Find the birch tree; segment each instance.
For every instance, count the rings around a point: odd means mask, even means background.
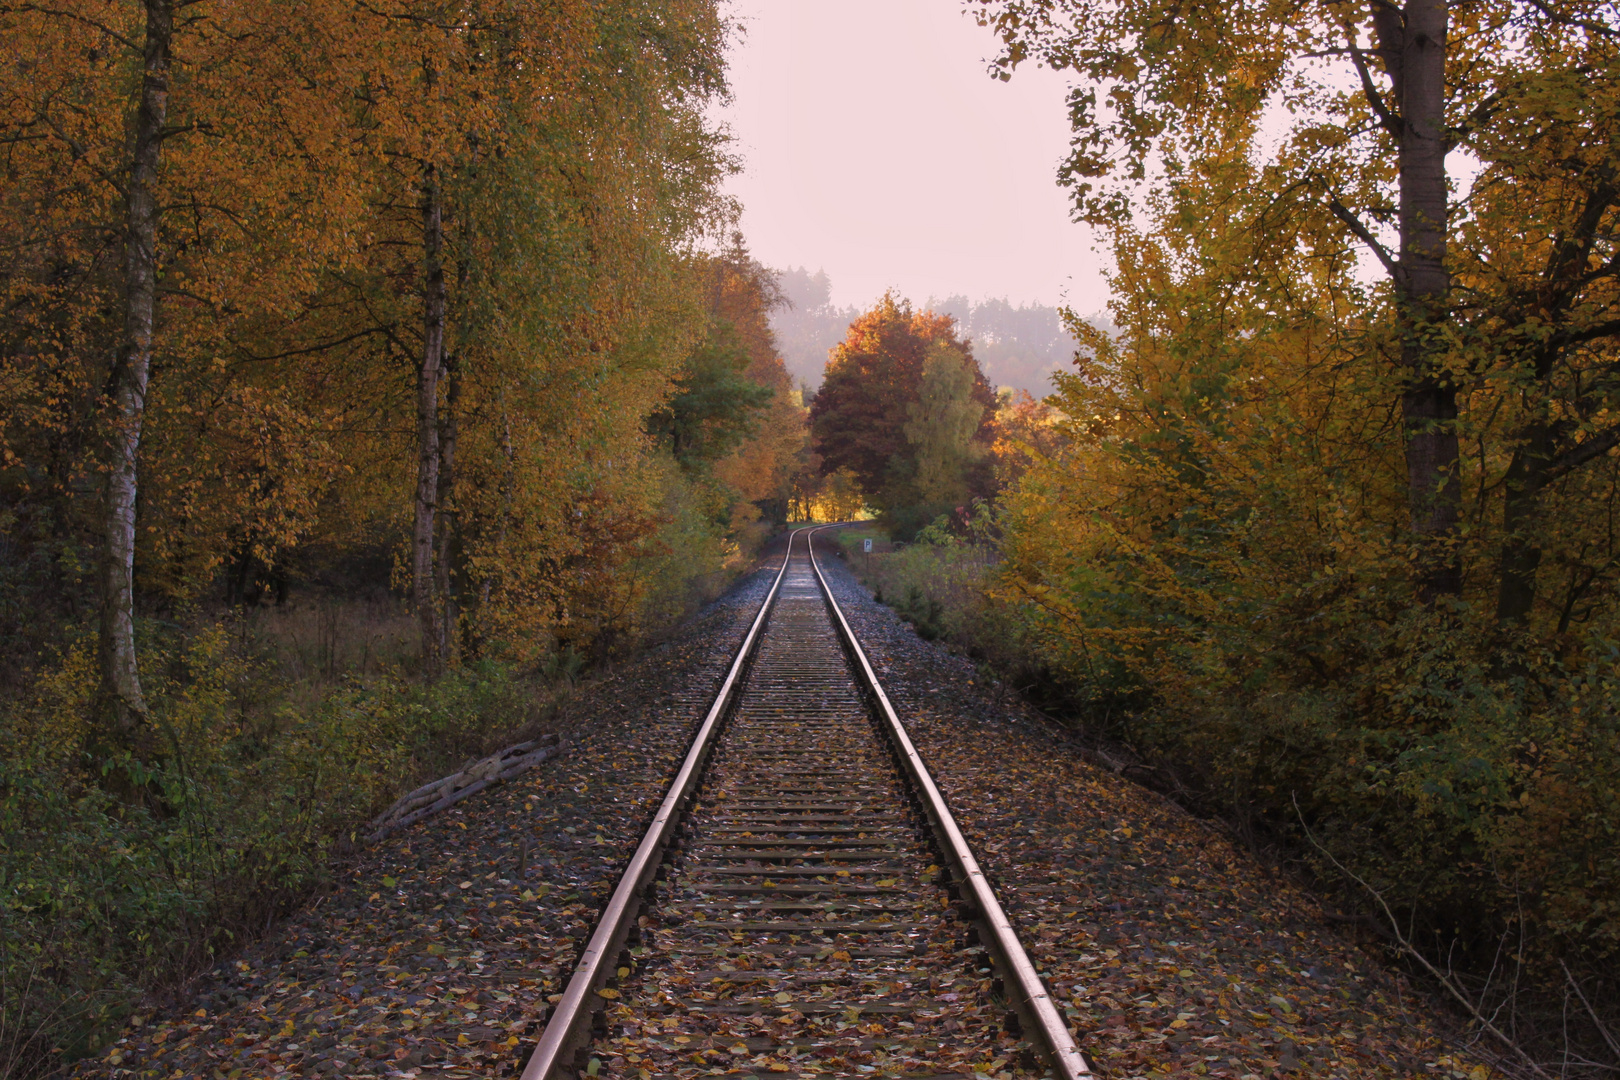
[[[135,620],[136,574],[152,403],[160,393],[158,366],[170,377],[205,356],[232,324],[308,285],[307,268],[345,245],[338,232],[320,230],[355,204],[332,188],[349,174],[334,161],[343,152],[327,136],[342,97],[332,95],[331,69],[342,69],[334,24],[343,22],[329,5],[311,4],[292,12],[249,11],[199,0],[144,0],[140,3],[23,5],[0,12],[0,29],[11,55],[32,57],[33,77],[7,83],[7,140],[13,196],[10,230],[18,245],[6,288],[29,311],[11,324],[30,380],[50,365],[68,371],[93,405],[94,454],[101,479],[99,602],[100,700],[110,728],[122,742],[140,741],[147,707],[140,680]],[[261,231],[262,224],[304,200],[327,206],[325,219],[285,222],[274,240]],[[256,167],[282,139],[302,148],[297,166]],[[104,339],[83,320],[101,304],[118,311],[116,334]],[[317,76],[291,82],[283,76],[316,57]]]

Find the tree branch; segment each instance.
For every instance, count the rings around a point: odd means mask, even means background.
[[[1386,104],[1382,95],[1373,82],[1362,50],[1354,43],[1354,29],[1347,24],[1345,28],[1350,41],[1347,51],[1351,58],[1361,82],[1366,97],[1370,106],[1378,117],[1381,125],[1390,135],[1400,138],[1404,122]]]
[[[1557,25],[1576,27],[1611,39],[1620,38],[1620,30],[1613,26],[1583,19],[1572,18],[1555,10],[1543,0],[1529,0],[1529,6],[1538,11],[1551,22]]]
[[[1601,1020],[1579,985],[1563,960],[1561,959],[1560,964],[1570,985],[1585,1008],[1598,1031],[1614,1054],[1620,1058],[1620,1042]]]
[[[1404,287],[1405,273],[1399,263],[1352,212],[1335,197],[1330,199],[1329,207],[1333,214],[1342,222],[1374,253],[1395,283]]]
[[[321,353],[376,335],[381,335],[387,338],[392,336],[393,325],[368,327],[341,337],[320,342],[308,347],[292,349],[276,353],[259,355],[239,344],[239,348],[247,362],[259,363]]]
[[[1411,944],[1382,894],[1340,862],[1337,858],[1315,839],[1298,806],[1297,795],[1292,799],[1297,816],[1309,842],[1331,862],[1335,868],[1357,884],[1375,899],[1387,920],[1394,940],[1405,954],[1419,963],[1483,1028],[1516,1054],[1532,1072],[1546,1080],[1553,1080],[1530,1055],[1493,1023],[1462,991],[1448,974],[1442,972],[1422,953]]]
[[[1497,90],[1482,101],[1471,111],[1459,126],[1451,131],[1445,143],[1445,148],[1448,152],[1460,144],[1491,119],[1506,94],[1505,90]]]
[[[1620,423],[1586,439],[1549,462],[1537,479],[1532,490],[1540,490],[1583,465],[1605,454],[1620,444]]]
[[[13,6],[9,5],[0,8],[0,14],[38,14],[60,18],[64,18],[84,24],[100,31],[138,55],[144,54],[143,47],[113,30],[102,22],[75,12],[59,10],[36,4],[22,4]]]

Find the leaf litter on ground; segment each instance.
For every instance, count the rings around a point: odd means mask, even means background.
[[[686,632],[600,683],[572,711],[574,747],[568,754],[385,841],[362,855],[334,889],[190,987],[183,1005],[142,1007],[115,1043],[70,1070],[74,1077],[472,1076],[515,1076],[667,781],[768,582],[758,571]],[[1054,996],[1061,1002],[1089,1059],[1108,1077],[1397,1077],[1450,1071],[1437,1024],[1422,1000],[1370,956],[1323,925],[1313,898],[1271,875],[1219,833],[1157,795],[1090,764],[1008,706],[984,698],[970,664],[920,640],[831,560],[823,560],[833,587]],[[687,1056],[686,1075],[784,1072],[782,1060],[749,1051],[752,1022],[700,1038],[648,1027],[633,1036]],[[867,1074],[917,1070],[927,1061],[824,1058],[819,1068]],[[972,1063],[977,1076],[1012,1076],[1008,1058]],[[517,868],[523,835],[532,839],[524,871]]]
[[[749,576],[674,639],[578,694],[564,716],[572,744],[568,753],[388,838],[360,855],[333,888],[263,939],[196,980],[180,1007],[146,1003],[110,1047],[71,1068],[72,1077],[187,1077],[237,1079],[276,1076],[377,1076],[497,1077],[518,1075],[547,1008],[571,972],[581,945],[645,827],[770,580],[763,570]]]
[[[836,558],[821,558],[824,572],[964,832],[996,884],[997,894],[1055,999],[1061,1002],[1086,1055],[1108,1077],[1398,1077],[1467,1072],[1442,1050],[1446,1019],[1374,957],[1328,926],[1314,897],[1270,872],[1216,830],[1167,799],[1090,763],[1014,705],[989,700],[971,663],[921,639],[889,609],[877,604]]]

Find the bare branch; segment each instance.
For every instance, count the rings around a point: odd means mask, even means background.
[[[1405,279],[1404,270],[1399,263],[1354,214],[1335,197],[1330,199],[1329,208],[1377,257],[1393,280],[1399,285],[1404,285]]]
[[[1473,1019],[1515,1054],[1534,1074],[1546,1080],[1552,1080],[1551,1076],[1523,1049],[1512,1039],[1498,1028],[1467,996],[1449,975],[1443,973],[1421,952],[1412,945],[1408,936],[1403,933],[1393,912],[1380,892],[1337,860],[1335,856],[1317,841],[1303,817],[1295,796],[1292,801],[1301,825],[1309,842],[1331,862],[1333,866],[1373,897],[1383,912],[1394,937],[1402,952],[1422,966]]]
[[[1578,983],[1563,960],[1559,959],[1560,964],[1572,988],[1588,1013],[1595,1026],[1613,1053],[1620,1057],[1620,1042],[1599,1017]]]

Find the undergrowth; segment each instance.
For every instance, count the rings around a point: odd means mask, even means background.
[[[429,687],[385,670],[341,675],[323,686],[300,683],[277,688],[281,667],[256,656],[222,623],[189,633],[152,627],[144,670],[157,752],[149,762],[97,751],[87,723],[96,673],[89,641],[72,642],[41,672],[32,695],[0,713],[0,876],[0,1074],[25,1076],[93,1051],[121,1022],[141,992],[183,977],[266,926],[280,911],[328,879],[335,856],[352,844],[366,819],[414,780],[444,772],[491,747],[490,738],[542,723],[545,695],[511,668],[490,664],[462,667]],[[105,782],[114,773],[136,778],[133,792]]]
[[[975,659],[1006,673],[1022,669],[1027,652],[1020,626],[987,597],[985,585],[998,560],[995,548],[972,534],[958,536],[942,518],[918,532],[913,543],[894,545],[881,525],[872,524],[837,530],[832,536],[840,546],[848,565],[874,593],[874,599],[892,608],[922,639],[947,641],[968,651]],[[873,540],[874,552],[866,553],[863,543]]]
[[[402,792],[512,742],[544,733],[577,679],[661,637],[748,567],[752,553],[725,537],[700,511],[676,509],[617,575],[596,574],[577,592],[569,624],[548,629],[550,645],[537,653],[538,633],[482,640],[477,659],[463,658],[430,684],[419,678],[417,623],[374,579],[303,589],[287,604],[166,612],[137,621],[142,679],[151,713],[138,738],[110,748],[93,700],[98,685],[94,627],[72,617],[84,604],[51,605],[32,576],[0,575],[0,804],[0,1077],[34,1078],[99,1048],[145,994],[166,992],[271,926],[276,918],[329,881],[372,817]],[[87,570],[67,574],[58,595],[83,598]],[[770,531],[763,524],[741,538],[751,549]]]
[[[1564,1066],[1583,1076],[1604,1071],[1620,1027],[1620,985],[1614,980],[1620,889],[1620,699],[1610,648],[1605,660],[1577,669],[1548,656],[1519,669],[1501,670],[1432,631],[1421,612],[1390,620],[1360,680],[1288,670],[1285,652],[1232,626],[1196,651],[1150,653],[1158,667],[1124,662],[1105,632],[1125,607],[1121,594],[1075,587],[1064,597],[1038,591],[984,539],[950,534],[942,523],[895,549],[877,529],[844,530],[839,538],[851,569],[924,638],[943,639],[1120,757],[1130,774],[1206,815],[1217,815],[1314,882],[1339,921],[1434,983],[1473,1023],[1483,1055],[1513,1074],[1545,1076]],[[1058,606],[1083,596],[1083,612]]]

